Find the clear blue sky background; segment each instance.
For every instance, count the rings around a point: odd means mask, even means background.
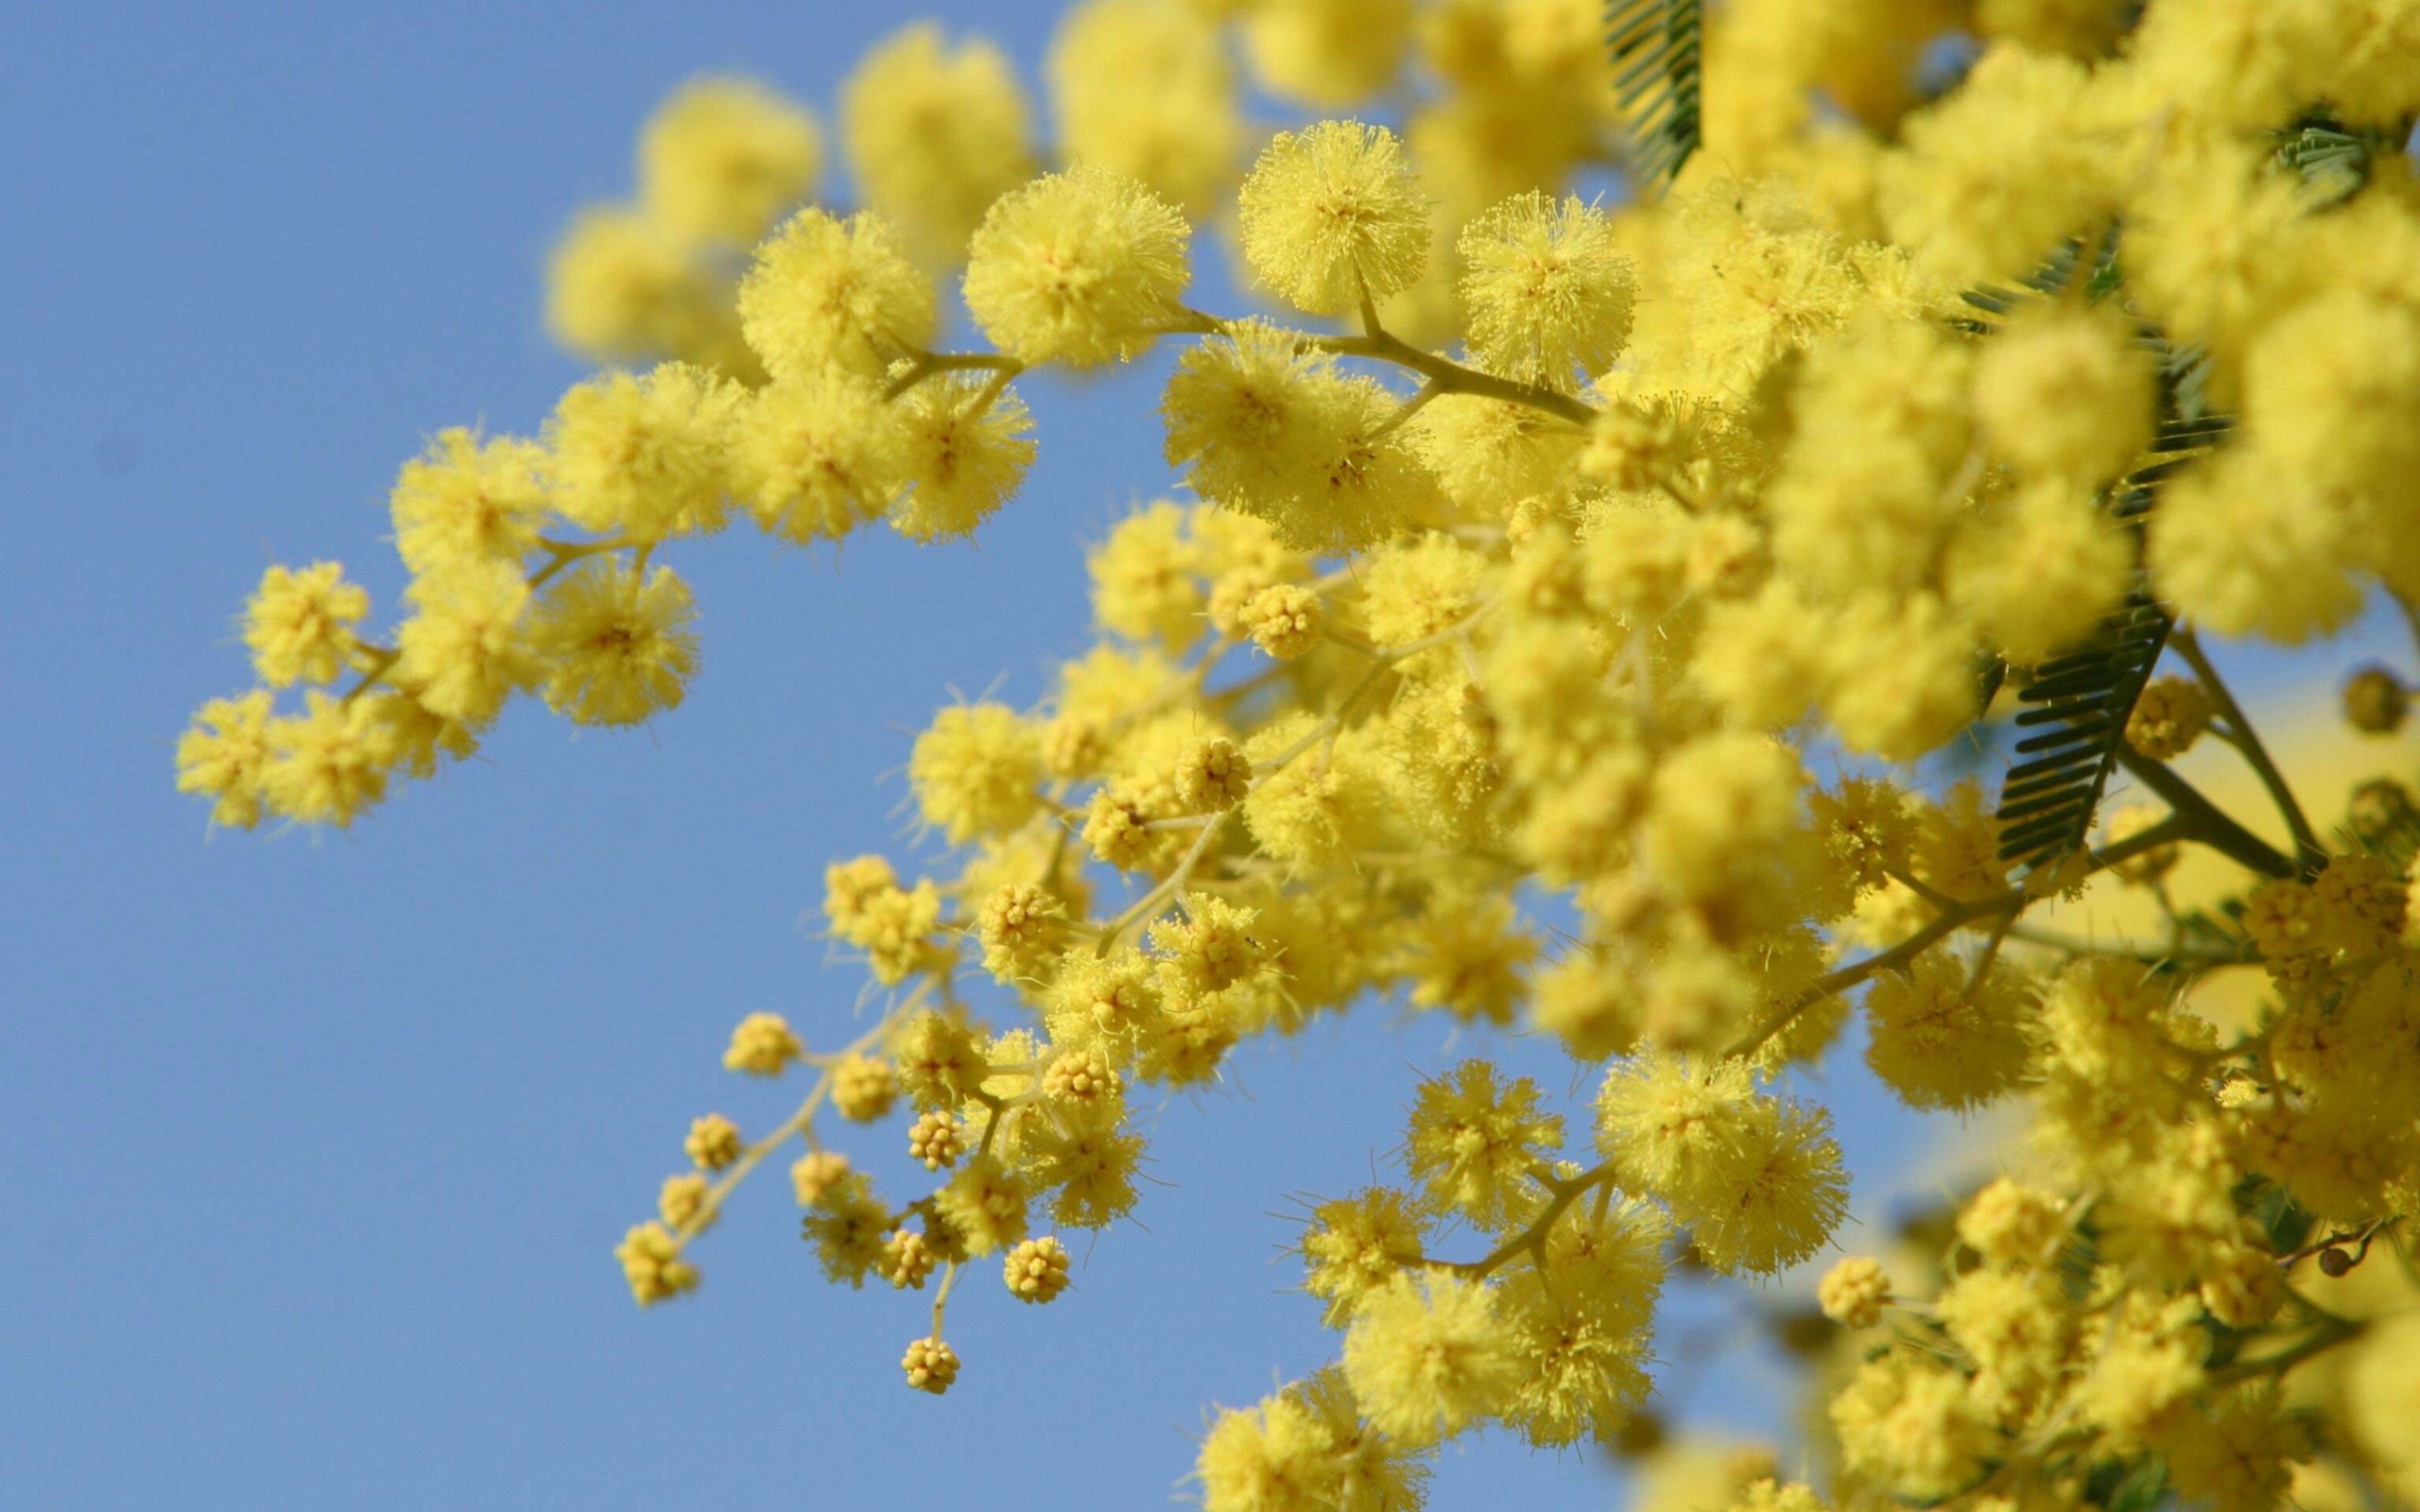
[[[394,467],[441,424],[528,429],[579,371],[538,329],[541,258],[573,206],[626,189],[632,129],[663,91],[698,69],[748,69],[820,103],[888,14],[792,0],[769,5],[45,6],[12,12],[0,81],[0,492],[10,532],[0,564],[0,1502],[39,1508],[818,1508],[893,1502],[1066,1509],[1166,1505],[1209,1401],[1245,1402],[1332,1353],[1285,1262],[1287,1193],[1350,1191],[1392,1143],[1414,1068],[1445,1058],[1443,1028],[1384,1008],[1238,1057],[1234,1093],[1172,1102],[1157,1118],[1158,1190],[1139,1216],[1080,1255],[1079,1290],[1047,1311],[1016,1308],[979,1272],[952,1315],[967,1375],[945,1402],[907,1391],[895,1365],[926,1299],[833,1290],[815,1276],[777,1167],[704,1244],[701,1297],[641,1315],[610,1256],[709,1107],[761,1128],[794,1094],[726,1077],[717,1056],[737,1017],[771,1006],[826,1043],[843,1034],[859,980],[804,929],[827,858],[899,845],[897,764],[947,687],[1034,696],[1047,659],[1082,644],[1080,542],[1130,498],[1164,486],[1147,375],[1082,390],[1031,385],[1045,450],[1026,494],[970,548],[921,552],[870,534],[838,562],[776,550],[747,529],[682,555],[703,607],[708,666],[687,705],[646,733],[581,736],[532,708],[510,715],[481,755],[342,836],[206,834],[202,807],[171,792],[170,744],[197,702],[248,681],[230,622],[265,563],[341,557],[389,604],[398,585],[382,505]],[[1438,1506],[1597,1507],[1618,1491],[1601,1462],[1495,1444],[1445,1455]],[[1046,9],[961,3],[932,8],[990,28],[1030,68]],[[1943,1130],[1850,1113],[1852,1158],[1883,1165]]]

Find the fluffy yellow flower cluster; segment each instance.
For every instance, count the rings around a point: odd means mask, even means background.
[[[767,1158],[794,1151],[793,1186],[821,1267],[835,1281],[932,1287],[931,1323],[906,1348],[909,1384],[944,1393],[960,1372],[944,1306],[967,1264],[998,1256],[1005,1291],[1046,1304],[1069,1286],[1069,1254],[1044,1228],[1099,1228],[1129,1212],[1138,1092],[1213,1083],[1237,1045],[1390,994],[1475,1025],[1541,1029],[1595,1086],[1586,1139],[1529,1080],[1471,1058],[1421,1088],[1401,1146],[1401,1180],[1315,1205],[1298,1246],[1338,1361],[1208,1428],[1197,1472],[1210,1512],[1416,1505],[1440,1442],[1489,1425],[1539,1444],[1661,1452],[1646,1397],[1655,1302],[1672,1266],[1771,1277],[1816,1256],[1847,1211],[1830,1116],[1789,1084],[1862,1005],[1873,1073],[1917,1108],[2029,1113],[2015,1170],[1887,1256],[1838,1264],[1803,1315],[1778,1320],[1828,1404],[1814,1458],[1835,1504],[2145,1509],[2164,1493],[2246,1511],[2420,1500],[2420,811],[2398,782],[2353,794],[2343,828],[2324,837],[2196,632],[2297,640],[2341,627],[2369,593],[2420,605],[2420,5],[2411,0],[1620,0],[1609,50],[1595,0],[1086,0],[1065,20],[1046,65],[1056,151],[1032,139],[1033,111],[1002,55],[913,26],[882,43],[842,88],[840,137],[863,207],[797,206],[816,181],[820,135],[804,112],[750,85],[685,88],[647,126],[637,203],[578,220],[559,252],[550,306],[572,345],[652,364],[575,387],[532,440],[443,432],[399,477],[392,505],[409,611],[389,642],[359,630],[367,595],[329,564],[270,570],[246,614],[245,639],[266,688],[212,703],[178,748],[180,782],[225,823],[345,822],[458,755],[517,692],[583,723],[628,725],[676,705],[698,662],[689,590],[657,556],[743,516],[790,541],[836,541],[878,519],[918,542],[964,537],[1014,493],[1035,454],[1013,382],[1184,343],[1159,404],[1178,493],[1120,523],[1090,558],[1097,641],[1029,707],[961,702],[916,737],[906,772],[922,823],[947,847],[927,876],[869,855],[832,866],[822,899],[883,996],[852,1043],[811,1051],[784,1021],[738,1024],[725,1064],[810,1082],[795,1113],[752,1139],[718,1114],[619,1254],[635,1297],[653,1303],[693,1288],[690,1252],[733,1189]],[[869,1127],[900,1117],[932,1191],[883,1194],[827,1144],[826,1109]],[[2282,847],[2218,806],[2170,764],[2205,734],[2246,764],[2275,810]],[[1690,1511],[1821,1512],[1765,1466],[1682,1479]],[[1257,313],[1220,316],[1189,295],[1198,221],[1230,232]],[[2134,888],[2152,935],[2060,933],[2039,916],[2093,886]],[[1997,740],[2014,713],[2014,763],[1994,791],[1917,765],[1955,740]],[[2391,733],[2409,679],[2373,668],[2347,688],[2355,730]],[[1320,112],[1368,112],[1267,132],[1244,120],[1245,84]],[[1575,192],[1597,163],[1656,171],[1613,208]],[[944,279],[956,278],[975,337],[942,346]],[[2154,801],[2104,817],[2118,774]]]

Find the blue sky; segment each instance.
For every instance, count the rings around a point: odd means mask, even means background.
[[[717,1062],[729,1025],[754,1008],[784,1010],[812,1040],[839,1039],[859,983],[806,929],[826,859],[905,843],[896,812],[908,737],[952,687],[1031,698],[1048,660],[1083,644],[1081,542],[1130,499],[1164,486],[1148,373],[1085,388],[1030,385],[1044,452],[1025,494],[970,547],[923,552],[870,534],[834,562],[737,532],[682,556],[703,610],[707,667],[686,706],[642,733],[599,736],[520,709],[471,762],[344,834],[206,835],[203,808],[171,791],[170,745],[194,705],[248,680],[231,620],[266,563],[341,557],[388,606],[398,584],[382,507],[394,468],[442,424],[528,429],[580,370],[537,326],[542,255],[573,206],[626,188],[632,129],[659,94],[693,71],[744,68],[819,102],[889,15],[796,0],[779,5],[312,7],[84,5],[17,10],[1,61],[0,497],[8,502],[0,646],[0,918],[12,969],[0,1006],[0,1242],[14,1274],[0,1297],[0,1478],[17,1505],[51,1507],[842,1507],[911,1494],[935,1504],[1153,1506],[1174,1493],[1208,1401],[1245,1402],[1332,1353],[1280,1250],[1290,1194],[1348,1192],[1392,1143],[1415,1070],[1445,1059],[1444,1029],[1383,1007],[1239,1057],[1233,1092],[1171,1102],[1156,1118],[1157,1189],[1139,1217],[1079,1254],[1078,1291],[1044,1311],[974,1286],[952,1316],[967,1375],[944,1402],[905,1390],[895,1364],[925,1300],[831,1289],[815,1275],[778,1169],[705,1242],[702,1296],[641,1315],[609,1253],[673,1168],[688,1119],[714,1107],[761,1128],[790,1094],[730,1079]],[[1435,1504],[1596,1508],[1617,1493],[1600,1463],[1485,1445],[1445,1455]],[[1045,7],[929,6],[994,31],[1028,68],[1040,52]],[[1850,1114],[1852,1158],[1891,1163],[1942,1128]]]

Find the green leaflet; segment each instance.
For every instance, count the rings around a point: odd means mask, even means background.
[[[1627,122],[1626,158],[1633,180],[1642,196],[1668,187],[1701,143],[1703,0],[1607,0],[1609,44],[1616,70],[1616,90]]]

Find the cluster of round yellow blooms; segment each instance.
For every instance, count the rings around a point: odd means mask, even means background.
[[[1030,704],[958,700],[912,739],[906,780],[927,850],[919,875],[872,854],[828,868],[822,919],[869,976],[873,1023],[828,1051],[765,1013],[736,1025],[725,1067],[804,1085],[756,1138],[712,1114],[618,1257],[642,1305],[695,1288],[690,1248],[763,1160],[784,1154],[813,1259],[834,1282],[931,1295],[904,1374],[938,1395],[961,1367],[942,1327],[961,1267],[982,1261],[1027,1304],[1069,1289],[1068,1231],[1105,1229],[1138,1207],[1140,1108],[1219,1080],[1238,1047],[1376,998],[1567,1051],[1578,1106],[1476,1054],[1420,1086],[1390,1176],[1311,1206],[1295,1248],[1337,1345],[1334,1363],[1208,1423],[1196,1469],[1207,1512],[1392,1512],[1416,1506],[1436,1448],[1475,1431],[1646,1455],[1661,1512],[1805,1512],[1920,1503],[1994,1512],[2382,1507],[2420,1501],[2412,1216],[2420,1211],[2420,815],[2401,776],[2365,776],[2338,828],[2313,818],[2203,644],[2205,632],[2303,642],[2391,597],[2420,626],[2420,186],[2406,143],[2420,107],[2416,0],[1750,0],[1652,8],[1656,43],[1613,57],[1596,0],[1082,0],[1049,47],[1046,120],[995,46],[916,24],[879,43],[842,87],[835,118],[858,205],[808,203],[823,149],[808,115],[752,84],[689,85],[645,129],[636,201],[577,221],[549,285],[557,333],[609,362],[527,438],[444,430],[397,477],[391,519],[410,584],[391,636],[337,563],[270,569],[243,616],[259,688],[205,704],[177,748],[178,780],[223,824],[343,823],[475,746],[518,694],[586,725],[636,725],[677,706],[700,664],[694,599],[666,558],[744,519],[786,542],[838,541],[878,520],[917,543],[966,538],[1016,493],[1040,444],[1015,382],[1173,352],[1154,420],[1169,470],[1088,555],[1093,640]],[[1663,1441],[1648,1374],[1657,1303],[1673,1268],[1760,1279],[1820,1263],[1848,1211],[1852,1174],[1807,1077],[1861,1011],[1865,1064],[1908,1107],[1993,1116],[2005,1172],[1882,1253],[1838,1257],[1776,1334],[1809,1367],[1812,1486]],[[1703,60],[1665,79],[1703,144],[1668,183],[1602,174],[1635,146],[1668,42]],[[2343,688],[2349,737],[2403,763],[2410,664],[2365,669]],[[1191,260],[1205,224],[1236,249],[1251,310],[1203,310]],[[2207,736],[2258,807],[2232,814],[2170,764]],[[921,1170],[897,1192],[823,1141],[849,1123]],[[1328,118],[1250,121],[1255,96]]]

